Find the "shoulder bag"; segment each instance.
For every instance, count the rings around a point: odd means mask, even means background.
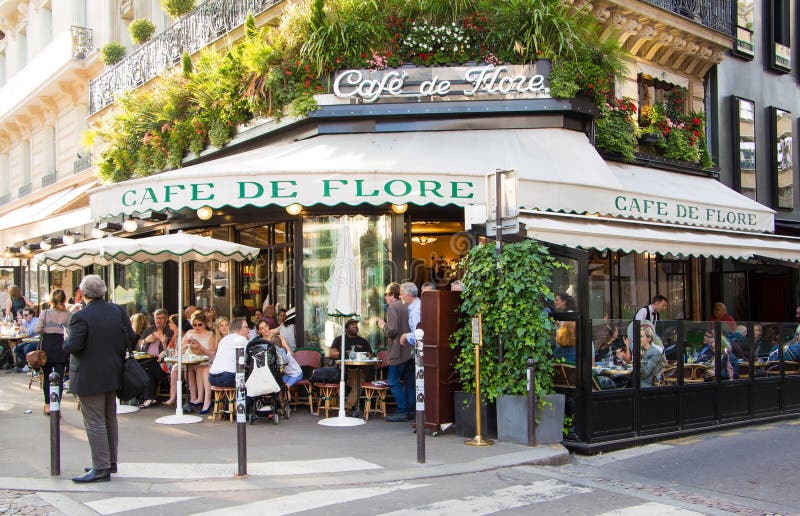
[[[245,384],[248,397],[253,397],[275,393],[280,391],[280,387],[269,369],[266,365],[262,366],[256,364]]]
[[[45,312],[43,318],[42,332],[40,333],[38,345],[37,349],[26,354],[26,362],[31,369],[43,369],[47,363],[47,357],[46,352],[42,349],[42,345],[46,323],[47,310]]]

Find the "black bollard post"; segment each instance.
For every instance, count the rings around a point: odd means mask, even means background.
[[[51,476],[60,476],[60,405],[59,386],[61,382],[61,376],[54,370],[49,376],[50,385],[49,390],[50,424],[50,447],[51,453],[50,462]]]
[[[415,346],[415,397],[416,419],[417,455],[417,462],[423,465],[426,461],[425,454],[425,400],[424,377],[424,362],[423,343],[424,331],[418,328],[415,332],[416,345]]]
[[[535,362],[532,358],[527,360],[528,390],[528,425],[527,430],[528,442],[528,446],[536,446],[535,429],[535,410],[537,402],[534,373],[535,369]]]
[[[236,346],[236,362],[237,366],[236,375],[236,399],[237,443],[238,470],[237,477],[243,477],[247,476],[247,457],[246,434],[246,399],[245,376],[245,366],[244,347]]]

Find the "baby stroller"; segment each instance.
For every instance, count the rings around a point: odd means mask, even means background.
[[[250,424],[254,423],[256,419],[271,419],[276,426],[279,422],[280,417],[289,418],[288,404],[283,403],[280,394],[287,389],[283,382],[279,362],[278,354],[273,344],[260,338],[256,338],[248,343],[245,350],[245,378],[248,379],[256,363],[260,368],[266,363],[276,381],[281,388],[281,392],[274,393],[252,397],[247,396],[247,413]]]

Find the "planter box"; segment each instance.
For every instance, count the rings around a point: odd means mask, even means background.
[[[468,393],[461,391],[454,391],[455,415],[455,425],[457,434],[464,437],[471,438],[475,436],[476,427],[475,420],[475,398],[473,393]],[[491,404],[481,403],[481,435],[485,438],[496,438],[497,434],[497,414],[495,404]]]
[[[528,395],[518,396],[503,395],[497,399],[497,418],[498,440],[507,441],[528,445]],[[546,404],[543,409],[536,408],[536,418],[539,422],[535,429],[536,445],[559,443],[563,441],[563,431],[565,398],[564,394],[552,394],[544,397]]]
[[[641,135],[639,139],[640,144],[651,145],[656,145],[659,141],[659,135],[654,133],[646,133]]]

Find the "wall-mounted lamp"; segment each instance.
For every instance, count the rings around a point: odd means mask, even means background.
[[[197,210],[197,217],[201,220],[209,220],[213,215],[213,211],[210,207],[206,206],[204,206],[198,209]]]
[[[129,216],[129,218],[124,221],[122,225],[123,230],[130,233],[136,231],[138,228],[138,223],[133,216]]]
[[[406,212],[408,208],[408,204],[392,204],[391,207],[392,211],[397,214],[402,214]]]
[[[72,245],[76,242],[79,235],[68,232],[65,232],[64,236],[62,238],[64,244],[67,245]]]
[[[303,206],[298,203],[294,203],[289,205],[285,208],[288,214],[295,216],[300,214],[303,210]]]
[[[91,231],[91,236],[96,239],[98,238],[102,238],[106,234],[101,230],[99,228],[99,224],[96,224],[94,228]]]
[[[431,244],[437,241],[439,239],[435,237],[423,236],[412,236],[411,241],[420,245],[426,245]]]
[[[25,242],[21,248],[20,246],[20,253],[23,254],[29,254],[33,251],[39,250],[40,248],[40,244],[36,243],[29,243]]]
[[[165,213],[151,210],[142,213],[139,218],[139,219],[150,222],[163,222],[167,220],[169,216]]]
[[[50,250],[54,246],[63,245],[63,237],[47,237],[43,238],[40,244],[40,248],[43,250]]]
[[[21,248],[17,247],[10,246],[5,248],[4,253],[4,257],[9,258],[15,257],[16,255],[20,253],[20,249]]]

